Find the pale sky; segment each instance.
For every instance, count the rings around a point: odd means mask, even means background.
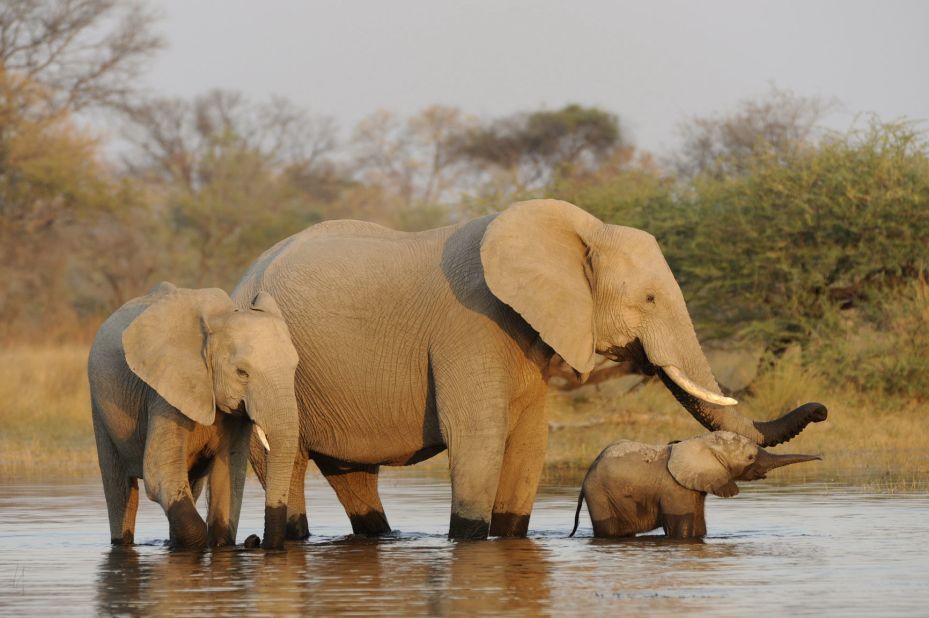
[[[600,106],[615,113],[638,146],[663,155],[676,145],[676,125],[687,117],[732,109],[740,99],[764,94],[772,84],[800,95],[839,98],[844,108],[828,120],[836,128],[847,128],[858,113],[875,111],[883,120],[929,118],[929,1],[673,1],[486,1],[393,0],[343,2],[264,0],[159,0],[165,20],[159,25],[169,45],[155,58],[147,81],[158,94],[192,97],[215,87],[238,90],[258,99],[281,94],[317,114],[334,116],[345,133],[362,117],[381,108],[407,115],[436,102],[486,117],[544,107],[552,109],[570,102]]]

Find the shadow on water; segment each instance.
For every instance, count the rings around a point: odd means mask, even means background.
[[[914,615],[929,606],[929,563],[923,550],[929,540],[929,495],[889,495],[857,493],[821,484],[789,488],[759,484],[732,500],[707,500],[708,537],[702,542],[674,542],[657,535],[628,540],[593,540],[585,512],[576,538],[568,538],[576,502],[576,487],[546,487],[538,498],[528,538],[455,543],[444,538],[450,502],[447,481],[407,474],[382,480],[382,496],[391,521],[402,529],[380,540],[353,536],[346,518],[322,478],[310,479],[308,500],[314,537],[276,553],[238,548],[206,552],[169,551],[164,544],[168,529],[158,506],[142,503],[136,537],[144,542],[129,548],[108,547],[105,506],[98,483],[0,486],[0,615],[47,615],[54,612],[126,616],[207,614],[438,615],[604,613],[618,611],[664,615],[690,613],[741,616],[767,606],[781,614]],[[262,493],[257,484],[249,480],[239,538],[262,528]]]

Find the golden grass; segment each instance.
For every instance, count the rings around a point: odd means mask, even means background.
[[[86,370],[87,346],[81,345],[59,346],[13,346],[0,350],[0,477],[73,475],[95,472],[97,463],[92,426]]]
[[[881,492],[922,490],[929,484],[929,405],[911,400],[877,400],[866,393],[833,388],[815,372],[788,358],[755,382],[752,395],[744,398],[740,411],[756,419],[770,418],[806,401],[820,401],[829,407],[829,421],[811,426],[789,444],[776,447],[777,452],[804,452],[822,454],[824,461],[790,467],[771,473],[772,483],[822,482],[841,483]],[[0,478],[30,477],[35,478],[97,474],[85,365],[88,347],[81,345],[60,346],[17,346],[0,350]],[[684,411],[660,383],[650,382],[621,395],[608,395],[617,389],[585,389],[586,393],[551,393],[549,407],[551,430],[546,460],[546,481],[579,483],[591,461],[608,443],[623,438],[652,443],[663,443],[700,434],[705,430]],[[419,466],[431,469],[447,466],[447,458],[437,457]]]

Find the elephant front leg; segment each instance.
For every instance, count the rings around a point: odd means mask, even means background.
[[[208,528],[208,542],[211,547],[233,546],[235,543],[245,481],[251,425],[248,420],[224,415],[217,418],[217,429],[219,433],[219,446],[209,473],[207,522]]]
[[[498,488],[494,502],[490,531],[490,536],[519,537],[527,535],[530,517],[543,469],[548,436],[548,429],[545,411],[544,391],[541,396],[522,412],[516,426],[507,438]]]
[[[324,458],[316,458],[316,463],[335,492],[350,520],[354,533],[375,536],[389,533],[391,529],[378,493],[378,481],[379,465],[353,465]]]
[[[662,497],[661,504],[660,522],[667,538],[674,539],[686,539],[701,538],[706,535],[706,527],[704,511],[705,495],[701,492],[690,491],[688,496]]]
[[[188,480],[187,461],[187,442],[195,424],[159,398],[150,413],[143,465],[144,484],[147,496],[162,506],[168,519],[171,545],[181,547],[205,547],[208,539],[206,524],[197,512]]]
[[[452,539],[486,539],[489,533],[495,499],[503,459],[504,437],[501,433],[468,434],[455,437],[448,445],[452,491],[452,506],[448,537]]]
[[[289,540],[304,540],[310,536],[306,511],[305,492],[305,477],[308,464],[308,456],[303,449],[299,448],[295,461],[288,498],[286,531],[285,538]]]

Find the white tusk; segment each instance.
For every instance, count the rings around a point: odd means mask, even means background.
[[[675,383],[692,396],[706,402],[721,406],[728,406],[737,405],[737,400],[708,390],[696,384],[686,377],[682,371],[676,367],[669,365],[661,368]]]
[[[266,435],[264,431],[258,424],[254,424],[255,429],[258,437],[261,443],[266,451],[270,452],[270,446]]]

